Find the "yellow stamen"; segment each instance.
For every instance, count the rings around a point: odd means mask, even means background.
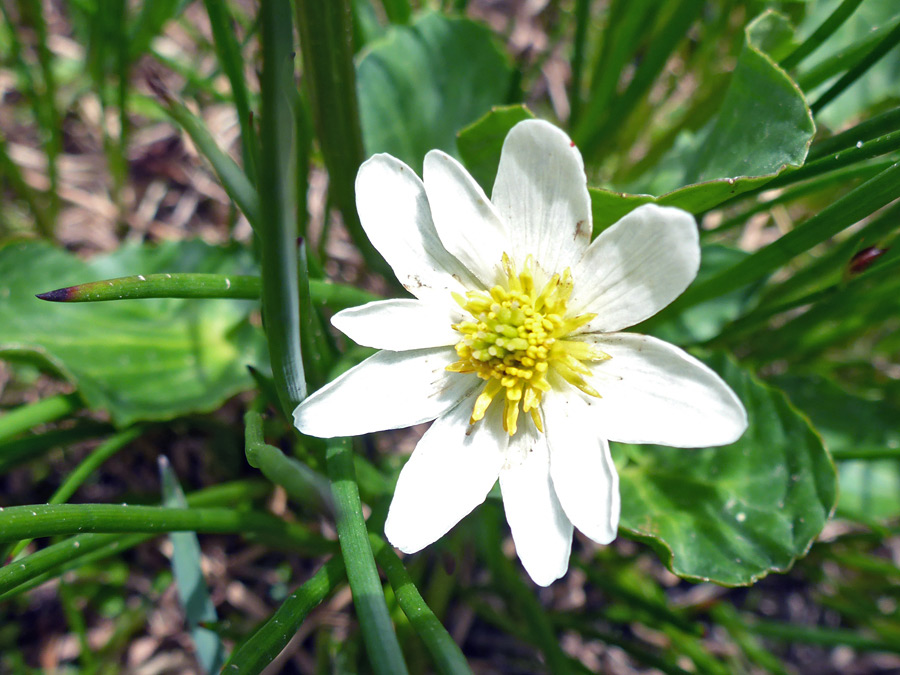
[[[517,271],[514,261],[504,252],[501,262],[505,280],[487,291],[470,291],[464,296],[454,292],[453,298],[472,318],[453,325],[462,337],[455,347],[460,360],[448,366],[448,372],[475,373],[487,383],[476,400],[471,417],[471,424],[481,420],[494,400],[502,392],[503,404],[502,425],[510,436],[516,434],[519,410],[529,413],[537,431],[543,432],[540,405],[542,395],[552,389],[548,376],[551,370],[560,376],[553,382],[565,382],[594,397],[601,396],[583,379],[592,372],[584,363],[604,361],[611,358],[595,346],[574,337],[572,333],[595,318],[595,314],[567,315],[567,304],[575,286],[569,269],[555,275],[539,289],[535,287],[532,257],[527,257],[521,271]]]

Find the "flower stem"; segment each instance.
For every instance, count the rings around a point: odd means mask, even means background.
[[[336,438],[329,443],[326,456],[328,472],[332,482],[332,491],[336,508],[336,525],[349,581],[365,644],[374,672],[378,674],[402,675],[408,672],[392,624],[367,533],[353,462],[353,454],[349,438]]]

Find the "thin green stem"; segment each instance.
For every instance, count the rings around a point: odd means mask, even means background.
[[[120,552],[156,536],[155,534],[122,535],[123,534],[81,534],[48,546],[24,558],[0,568],[0,600],[5,599],[14,589],[23,591],[46,580],[88,560],[96,560]],[[249,502],[264,496],[271,491],[271,485],[260,481],[242,481],[223,484],[195,492],[187,496],[187,502],[189,507],[206,507],[234,503]]]
[[[284,648],[297,631],[309,613],[337,588],[345,578],[344,564],[340,554],[336,554],[331,559],[284,601],[271,617],[235,650],[225,665],[222,672],[237,675],[255,675],[263,670]]]
[[[426,603],[400,559],[389,545],[379,536],[370,533],[369,540],[377,562],[386,575],[399,605],[415,631],[423,641],[434,660],[438,670],[445,675],[472,674],[462,651]]]
[[[294,409],[306,396],[306,384],[300,344],[300,330],[296,222],[294,217],[293,188],[291,177],[293,169],[293,115],[291,90],[294,86],[293,39],[290,3],[286,0],[274,0],[260,5],[260,25],[263,65],[261,77],[261,157],[258,190],[262,218],[257,229],[262,269],[262,303],[271,363],[282,412],[289,420]]]
[[[88,477],[107,460],[124,447],[141,435],[143,430],[139,427],[134,427],[116,434],[98,446],[66,477],[64,481],[48,500],[47,504],[58,504],[67,502]],[[9,554],[9,558],[15,558],[30,543],[31,539],[19,541]]]
[[[252,125],[249,98],[244,77],[244,66],[241,49],[233,30],[233,20],[227,3],[216,0],[203,0],[208,14],[217,56],[222,68],[229,80],[241,131],[241,145],[244,170],[251,184],[256,184],[257,147],[255,130]]]
[[[336,508],[336,526],[356,609],[369,658],[375,673],[387,675],[401,675],[408,672],[391,621],[382,586],[380,582],[367,532],[354,471],[353,454],[350,441],[344,437],[329,442],[326,456],[329,476],[332,482],[332,490]]]
[[[180,531],[251,534],[277,539],[291,547],[317,554],[333,550],[333,545],[300,524],[287,522],[265,513],[225,508],[195,508],[181,509],[152,506],[140,506],[101,504],[69,504],[41,505],[7,507],[0,514],[0,541],[15,541],[28,537],[34,538],[82,533],[154,533]]]
[[[0,419],[0,442],[8,440],[37,426],[55,421],[67,416],[82,408],[82,404],[77,394],[76,393],[50,396],[30,404],[23,405],[4,414]]]
[[[816,114],[829,103],[839,96],[847,88],[856,81],[869,69],[897,45],[900,40],[900,23],[879,42],[856,64],[814,102],[810,107],[811,111]]]
[[[169,273],[132,276],[91,282],[38,294],[39,299],[56,302],[96,302],[151,298],[235,299],[258,300],[261,294],[262,284],[260,277],[240,275],[227,275],[203,273]],[[313,303],[338,309],[367,303],[381,298],[367,291],[353,287],[314,279],[309,281],[310,296]]]
[[[245,431],[245,449],[248,463],[259,470],[272,482],[283,487],[289,496],[298,503],[313,507],[319,510],[335,511],[329,483],[325,477],[317,473],[306,465],[286,455],[279,449],[264,442],[262,417],[258,412],[249,411],[244,415]]]
[[[822,45],[824,41],[834,33],[853,13],[862,2],[862,0],[844,0],[815,31],[800,45],[780,62],[780,66],[786,70],[792,69]]]
[[[365,156],[359,117],[355,75],[351,2],[347,0],[298,0],[295,4],[303,65],[304,85],[309,95],[317,136],[329,177],[329,191],[331,200],[341,212],[343,223],[368,264],[378,271],[392,276],[391,270],[369,241],[361,227],[356,209],[354,185],[357,171]]]

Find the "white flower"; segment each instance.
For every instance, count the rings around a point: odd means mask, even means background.
[[[311,395],[294,412],[296,427],[305,434],[328,438],[405,427],[434,420],[400,474],[385,528],[388,539],[400,550],[412,554],[438,539],[485,499],[499,477],[505,511],[520,560],[536,584],[549,585],[567,570],[574,526],[595,542],[607,544],[616,536],[620,507],[618,479],[607,441],[690,447],[729,444],[741,436],[748,422],[740,400],[714,372],[678,348],[651,337],[620,331],[655,314],[683,292],[697,274],[700,254],[696,224],[690,213],[649,204],[639,207],[591,241],[591,210],[582,158],[566,134],[545,121],[531,120],[518,123],[506,137],[491,200],[457,161],[437,149],[424,158],[424,184],[407,165],[386,154],[373,156],[360,167],[356,183],[357,209],[368,236],[415,299],[384,300],[338,312],[332,323],[357,343],[382,350]]]

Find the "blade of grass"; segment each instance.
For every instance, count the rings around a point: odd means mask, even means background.
[[[634,60],[636,52],[645,44],[642,37],[647,24],[648,17],[654,6],[651,0],[613,0],[608,7],[606,21],[600,40],[600,50],[593,68],[587,105],[582,107],[584,112],[580,114],[576,125],[573,119],[573,135],[576,139],[589,136],[592,127],[600,121],[615,94],[621,73],[629,62]]]
[[[169,538],[173,547],[172,568],[180,601],[201,668],[208,673],[219,672],[225,660],[224,645],[216,633],[200,625],[205,622],[218,622],[218,617],[203,575],[201,564],[201,550],[197,535],[192,532],[170,533]],[[187,504],[184,493],[166,456],[160,456],[158,460],[164,506],[175,508],[186,508]]]
[[[343,223],[368,265],[392,278],[391,270],[368,240],[359,222],[355,204],[355,180],[357,171],[364,158],[364,150],[359,118],[353,52],[352,12],[349,0],[332,0],[328,3],[317,0],[298,0],[295,4],[303,63],[304,85],[309,95],[318,140],[329,176],[330,199],[341,212]]]
[[[742,287],[771,273],[795,257],[807,251],[874,212],[900,196],[900,163],[895,163],[874,177],[857,187],[774,242],[704,282],[690,288],[662,314],[671,314]]]
[[[590,110],[583,118],[584,122],[593,121],[592,128],[588,130],[583,124],[582,129],[576,129],[576,141],[585,155],[596,156],[616,138],[616,131],[623,126],[634,109],[642,99],[658,76],[676,47],[685,37],[688,30],[703,8],[704,4],[701,0],[681,0],[680,2],[666,5],[667,12],[658,19],[656,30],[648,42],[648,48],[637,68],[632,79],[624,92],[612,99],[606,109],[595,112],[602,113],[601,122],[596,125],[596,119],[591,120]]]
[[[153,102],[188,134],[200,152],[209,162],[220,181],[227,194],[244,214],[254,229],[258,229],[261,217],[259,197],[251,181],[232,158],[219,147],[203,122],[192,113],[182,104],[175,100],[159,83],[149,78],[148,83],[153,87],[155,92],[163,101],[163,105]]]
[[[0,177],[5,177],[9,183],[12,193],[16,195],[26,203],[34,218],[36,228],[38,233],[45,237],[50,238],[53,234],[53,223],[43,205],[44,197],[29,185],[25,180],[18,165],[10,158],[5,138],[0,134]]]
[[[832,56],[817,64],[809,70],[798,74],[795,81],[804,92],[810,92],[827,81],[857,64],[890,32],[900,25],[900,13],[888,21],[875,27],[863,37],[854,43],[842,49]]]
[[[241,145],[244,170],[251,184],[256,184],[257,168],[257,137],[252,125],[249,96],[244,78],[244,64],[241,49],[232,27],[234,21],[227,3],[216,0],[203,0],[209,19],[218,61],[229,80],[241,132]]]
[[[43,86],[37,101],[36,112],[44,137],[44,146],[47,163],[48,178],[50,185],[47,194],[47,215],[50,223],[55,222],[59,209],[59,179],[58,158],[62,151],[62,126],[56,101],[57,95],[56,79],[54,71],[55,60],[47,44],[48,36],[47,25],[44,17],[43,4],[19,0],[18,4],[21,21],[33,28],[37,40],[36,51],[41,72]],[[49,235],[53,232],[51,228]]]
[[[254,675],[261,672],[284,648],[297,631],[309,613],[334,591],[345,578],[344,564],[340,554],[336,554],[331,559],[284,601],[271,617],[235,650],[223,668],[223,672],[238,675]]]
[[[132,276],[86,283],[38,294],[39,299],[56,302],[96,302],[151,298],[238,299],[259,300],[262,286],[260,277],[241,275],[225,275],[201,273],[170,273]],[[381,298],[367,291],[354,287],[312,279],[309,283],[311,301],[317,305],[340,309],[367,303]]]
[[[573,48],[571,62],[571,79],[569,86],[570,117],[569,122],[570,126],[577,124],[580,112],[583,93],[583,73],[588,25],[590,21],[590,0],[576,0],[574,15],[575,30],[573,40]]]
[[[787,204],[803,197],[838,187],[845,187],[859,180],[868,180],[893,164],[892,160],[880,160],[873,162],[862,162],[828,172],[787,188],[776,196],[768,200],[751,203],[750,207],[725,220],[711,230],[701,230],[701,237],[710,236],[717,236],[732,229],[746,224],[749,218],[754,215],[769,210],[775,206],[782,204]]]
[[[821,46],[855,11],[863,0],[844,0],[808,38],[781,61],[780,66],[786,70],[792,69]]]
[[[840,133],[816,143],[811,147],[806,161],[808,163],[831,154],[855,147],[859,147],[859,144],[883,136],[900,129],[900,108],[896,108],[876,116]]]
[[[213,533],[235,533],[249,535],[262,535],[313,554],[325,553],[333,550],[333,544],[298,523],[287,522],[265,513],[227,508],[199,508],[177,509],[154,506],[141,506],[102,504],[68,504],[6,507],[0,514],[0,541],[15,541],[28,537],[33,538],[81,533],[160,533],[178,531],[191,531]]]
[[[82,421],[69,428],[61,429],[55,429],[39,434],[29,435],[11,440],[0,441],[0,475],[24,462],[38,458],[50,450],[93,438],[98,438],[112,433],[114,429],[111,425],[90,421]]]
[[[4,414],[0,419],[0,442],[8,440],[39,425],[46,424],[70,415],[82,408],[83,406],[77,393],[50,396],[33,403],[22,405]]]
[[[32,582],[37,585],[76,566],[85,563],[88,557],[93,561],[129,548],[153,538],[156,534],[144,534],[125,536],[118,534],[81,534],[48,546],[16,562],[0,568],[0,600],[7,598],[13,589],[25,591],[23,586]],[[187,504],[192,507],[207,507],[255,500],[271,493],[271,485],[260,481],[239,481],[219,485],[194,492],[187,496]]]
[[[861,651],[870,652],[883,652],[900,654],[900,643],[873,639],[852,630],[840,628],[830,628],[819,626],[803,626],[793,623],[764,620],[747,620],[745,624],[748,630],[758,635],[783,642],[798,643],[820,645],[832,648],[836,645],[845,645]]]
[[[544,610],[531,590],[525,584],[511,562],[504,555],[500,546],[503,540],[499,529],[500,513],[492,504],[491,508],[482,508],[481,512],[479,538],[480,547],[495,583],[505,597],[508,604],[508,610],[523,618],[527,623],[531,640],[542,652],[553,675],[562,675],[572,672],[569,661],[561,648],[553,626]]]
[[[445,675],[471,674],[471,670],[460,648],[428,606],[413,582],[402,562],[389,545],[381,537],[369,533],[369,540],[377,562],[385,573],[393,590],[398,603],[418,636],[422,639],[434,660],[437,670]]]
[[[883,57],[900,43],[900,23],[883,38],[857,63],[850,69],[809,107],[814,115],[821,111],[825,106],[836,98],[846,89],[855,82]]]
[[[349,439],[339,438],[328,442],[326,458],[329,476],[332,482],[332,490],[336,508],[336,526],[354,602],[367,652],[374,672],[380,675],[401,675],[408,672],[392,624],[367,533],[354,470],[353,453]]]
[[[64,481],[48,500],[47,504],[58,504],[67,502],[88,477],[108,459],[141,435],[143,429],[139,427],[133,427],[116,434],[99,445],[71,472],[67,475]],[[18,542],[7,556],[0,556],[14,559],[30,543],[31,538]]]
[[[290,420],[293,411],[306,395],[306,383],[301,352],[298,277],[292,177],[293,165],[293,116],[291,91],[294,86],[293,39],[290,3],[286,0],[274,0],[260,5],[260,30],[263,64],[261,76],[261,143],[260,172],[258,188],[261,216],[257,231],[262,270],[262,306],[272,368],[283,414]]]

